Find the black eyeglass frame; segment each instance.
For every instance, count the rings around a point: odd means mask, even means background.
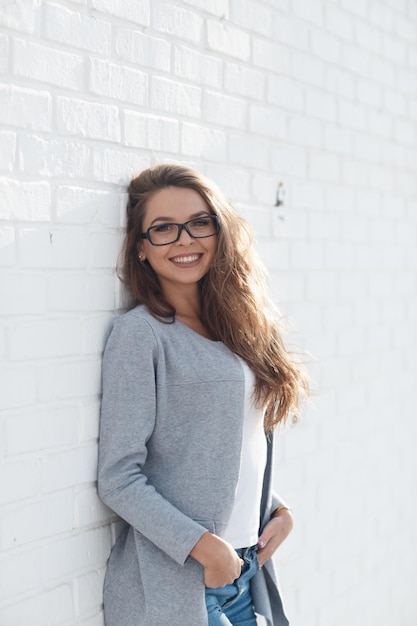
[[[139,238],[147,239],[151,245],[156,246],[161,246],[168,245],[174,243],[179,240],[182,232],[185,229],[189,236],[196,239],[212,237],[218,234],[220,230],[220,223],[218,217],[215,215],[212,214],[208,215],[202,215],[202,216],[193,218],[184,223],[176,223],[172,222],[159,224],[149,227],[146,232],[139,233]],[[173,240],[168,242],[162,243],[154,243],[151,239],[150,231],[160,227],[162,225],[174,225],[178,227],[178,232],[177,237]],[[209,235],[199,235],[197,236],[191,233],[188,227],[189,223],[197,221],[202,218],[210,218],[214,222],[215,226],[215,232]]]

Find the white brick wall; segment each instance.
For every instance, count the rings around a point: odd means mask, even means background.
[[[272,292],[282,311],[293,320],[298,331],[291,339],[313,352],[310,369],[317,391],[299,426],[279,433],[277,485],[295,509],[296,528],[277,556],[286,603],[293,626],[413,626],[417,623],[415,521],[416,463],[417,243],[417,8],[415,0],[3,0],[0,4],[0,386],[0,625],[5,626],[102,626],[101,593],[105,564],[115,532],[111,514],[94,493],[100,383],[100,358],[107,326],[121,297],[113,270],[120,245],[125,185],[132,174],[154,162],[175,159],[191,164],[211,176],[256,228],[260,252],[270,271]],[[274,208],[277,185],[282,180],[287,187],[286,206]]]

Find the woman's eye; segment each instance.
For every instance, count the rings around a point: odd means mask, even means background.
[[[157,233],[168,233],[172,232],[175,227],[175,225],[173,224],[162,224],[154,227],[154,231]]]
[[[210,222],[210,218],[200,218],[192,221],[192,226],[199,227],[207,227]]]

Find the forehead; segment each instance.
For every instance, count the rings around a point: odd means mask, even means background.
[[[154,193],[146,204],[144,223],[145,227],[158,217],[163,218],[169,218],[175,221],[181,222],[185,221],[192,216],[201,212],[210,212],[210,208],[200,194],[193,189],[174,187],[168,187]]]

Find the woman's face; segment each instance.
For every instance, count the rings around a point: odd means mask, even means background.
[[[196,284],[207,272],[214,258],[217,244],[217,236],[202,238],[192,238],[184,228],[177,242],[155,247],[146,239],[141,239],[138,249],[143,261],[147,260],[159,278],[161,287],[165,294],[174,286]],[[195,218],[212,214],[208,206],[198,192],[188,188],[168,187],[155,193],[147,203],[142,232],[146,232],[149,227],[170,223],[183,223]]]

